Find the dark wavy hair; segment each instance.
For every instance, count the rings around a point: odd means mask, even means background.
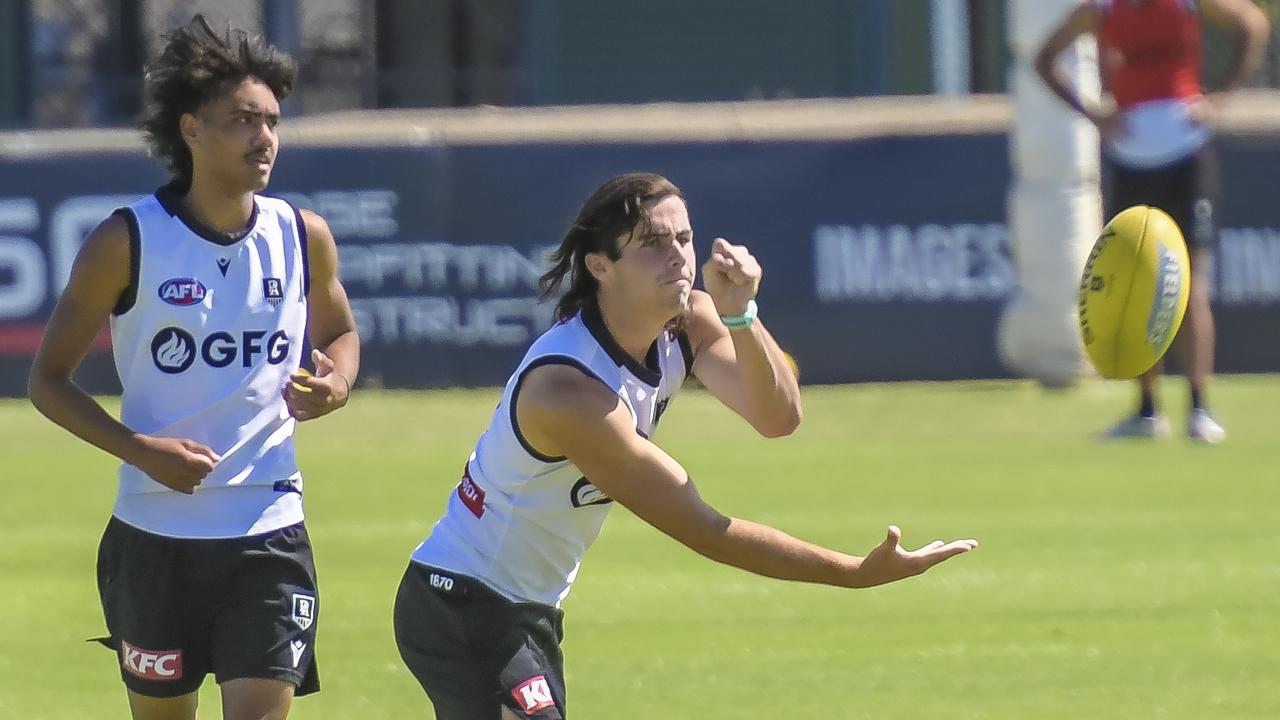
[[[179,27],[167,35],[163,50],[147,65],[145,77],[145,102],[141,125],[150,153],[163,162],[171,172],[173,183],[183,193],[190,186],[193,169],[192,156],[181,134],[179,121],[184,114],[196,112],[206,104],[247,78],[255,78],[268,86],[278,100],[283,100],[292,91],[297,67],[289,56],[268,45],[260,38],[229,26],[225,35],[216,34],[202,14],[196,14],[187,26]]]
[[[613,261],[621,257],[621,247],[632,240],[637,231],[644,233],[649,221],[646,205],[673,195],[685,201],[682,191],[663,176],[651,173],[629,173],[609,179],[593,192],[583,205],[577,217],[551,258],[552,267],[540,278],[541,299],[546,300],[558,294],[567,280],[568,286],[559,297],[555,311],[556,319],[562,321],[570,318],[580,311],[585,303],[594,299],[599,283],[586,267],[585,258],[588,253],[602,252]]]

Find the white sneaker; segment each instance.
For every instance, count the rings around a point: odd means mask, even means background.
[[[1226,439],[1227,435],[1225,430],[1206,410],[1196,409],[1189,415],[1187,434],[1190,439],[1209,444],[1216,444]]]
[[[1164,415],[1149,417],[1135,414],[1121,421],[1108,430],[1106,437],[1110,439],[1121,439],[1146,438],[1150,439],[1167,437],[1171,434],[1170,423]]]

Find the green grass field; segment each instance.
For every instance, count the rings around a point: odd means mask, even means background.
[[[862,554],[882,538],[885,524],[900,523],[911,547],[942,537],[976,536],[982,548],[905,583],[863,592],[769,581],[705,561],[616,508],[566,605],[569,705],[575,718],[788,718],[1231,719],[1280,717],[1280,431],[1280,377],[1222,378],[1213,389],[1215,408],[1233,436],[1223,447],[1197,447],[1180,438],[1152,444],[1100,444],[1091,435],[1129,407],[1131,389],[1122,383],[1088,383],[1072,391],[1048,394],[1029,383],[901,384],[806,389],[804,426],[790,439],[761,440],[707,395],[691,392],[674,402],[657,440],[687,466],[707,499],[723,511],[776,525],[806,539]],[[431,527],[497,397],[492,390],[429,393],[358,393],[349,409],[301,428],[299,440],[323,595],[319,647],[324,693],[297,701],[292,718],[431,717],[429,703],[396,655],[390,627],[391,599],[409,552]],[[124,694],[108,651],[82,642],[102,631],[93,577],[94,550],[114,495],[113,461],[40,418],[24,401],[0,401],[0,718],[127,718]],[[1182,384],[1166,381],[1164,395],[1181,426]],[[216,686],[205,685],[202,717],[220,718]]]

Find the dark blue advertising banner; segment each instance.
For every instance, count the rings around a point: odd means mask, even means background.
[[[393,388],[502,384],[534,337],[550,323],[550,308],[535,301],[546,252],[557,244],[585,197],[609,176],[638,169],[665,174],[686,192],[700,252],[717,236],[749,247],[765,267],[759,314],[800,366],[805,383],[1005,377],[993,342],[1000,309],[1017,287],[1004,217],[1009,174],[1007,141],[1001,133],[960,136],[885,137],[843,141],[500,145],[363,148],[285,147],[269,192],[324,215],[338,239],[342,277],[362,332],[364,381]],[[0,394],[22,395],[31,355],[83,236],[115,208],[148,193],[165,179],[158,166],[138,152],[8,160],[0,164]],[[1216,291],[1220,369],[1229,373],[1280,370],[1280,210],[1270,197],[1270,170],[1280,165],[1280,138],[1251,136],[1223,138],[1224,179]],[[104,333],[81,372],[79,381],[95,392],[118,390]]]

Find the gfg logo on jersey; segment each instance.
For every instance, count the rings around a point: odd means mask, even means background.
[[[258,356],[264,355],[268,364],[277,365],[283,363],[288,357],[291,345],[289,338],[283,330],[278,330],[267,336],[266,330],[247,330],[242,332],[238,338],[225,331],[215,331],[198,343],[190,333],[181,328],[171,326],[161,329],[155,336],[151,344],[151,352],[155,366],[166,374],[179,374],[191,367],[198,355],[209,367],[222,368],[232,365],[239,359],[241,367],[248,368],[253,366]]]
[[[207,293],[206,287],[199,281],[193,278],[174,278],[166,281],[158,288],[158,298],[171,305],[182,306],[196,305],[203,301]]]
[[[122,664],[125,670],[138,677],[146,680],[169,681],[181,679],[183,670],[181,650],[152,650],[136,647],[123,640],[121,644]]]
[[[170,374],[178,374],[188,369],[194,361],[196,352],[195,341],[192,335],[181,328],[167,327],[156,334],[151,344],[151,353],[156,367],[163,372]]]

